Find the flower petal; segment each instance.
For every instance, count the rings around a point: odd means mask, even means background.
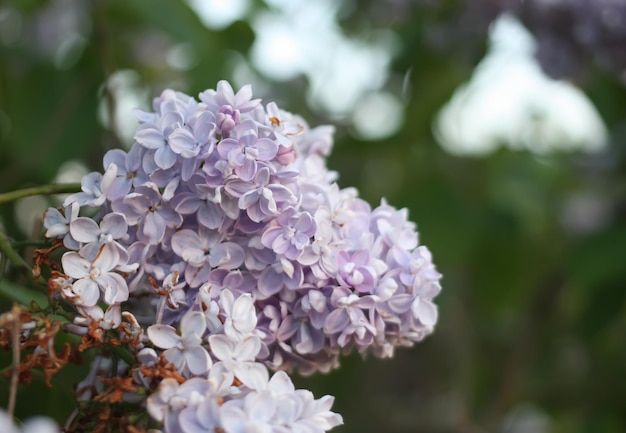
[[[181,340],[179,335],[177,335],[176,329],[169,325],[159,324],[148,327],[147,332],[149,338],[152,343],[158,347],[164,349],[169,349],[176,346]]]

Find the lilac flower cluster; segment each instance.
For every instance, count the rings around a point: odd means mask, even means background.
[[[180,385],[166,379],[147,402],[151,416],[164,422],[166,432],[207,431],[214,425],[229,431],[244,431],[248,422],[264,431],[270,424],[277,431],[326,431],[341,422],[326,399],[314,400],[307,391],[296,391],[285,374],[278,372],[269,380],[267,367],[309,374],[337,367],[339,355],[354,350],[383,357],[392,356],[395,346],[409,346],[431,333],[437,320],[437,308],[432,299],[440,292],[440,275],[434,268],[429,250],[419,244],[414,224],[407,220],[407,210],[396,210],[384,201],[374,209],[358,197],[356,189],[339,189],[335,173],[326,169],[325,158],[332,148],[332,127],[309,128],[302,118],[281,110],[273,102],[264,107],[247,86],[236,92],[223,80],[216,89],[202,92],[197,99],[168,89],[154,100],[154,112],[136,111],[140,124],[130,151],[112,150],[104,156],[104,173],[90,173],[82,180],[82,191],[67,198],[62,212],[49,208],[44,221],[48,237],[61,239],[68,250],[62,257],[63,274],[54,278],[62,297],[77,307],[76,326],[95,324],[106,330],[118,329],[124,321],[143,336],[139,359],[149,366],[162,353],[188,381]],[[95,208],[96,216],[78,216],[81,209]]]

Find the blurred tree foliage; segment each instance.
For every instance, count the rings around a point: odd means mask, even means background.
[[[562,153],[537,156],[528,152],[503,150],[481,158],[463,158],[445,154],[432,135],[431,120],[459,84],[467,80],[484,51],[487,26],[497,11],[496,2],[355,0],[343,7],[339,23],[347,34],[360,34],[377,29],[393,29],[401,47],[394,57],[388,85],[403,88],[406,120],[401,130],[385,141],[358,140],[340,120],[331,166],[340,173],[340,185],[358,187],[363,197],[374,204],[384,195],[394,206],[410,208],[410,218],[418,223],[422,242],[432,249],[438,269],[444,274],[444,290],[438,299],[441,319],[435,334],[416,348],[398,351],[393,360],[346,358],[338,372],[301,379],[299,386],[336,396],[335,408],[346,422],[337,432],[609,432],[626,431],[626,375],[622,374],[626,361],[626,156],[626,89],[618,77],[591,65],[582,86],[602,115],[611,133],[608,149],[593,155]],[[53,1],[17,0],[0,5],[0,192],[52,181],[65,161],[82,161],[91,169],[100,170],[102,153],[124,141],[102,120],[104,110],[111,117],[117,101],[114,85],[103,85],[116,71],[131,71],[150,99],[166,87],[176,86],[190,95],[214,86],[219,79],[232,79],[237,61],[247,57],[255,36],[249,21],[237,21],[223,30],[209,30],[185,2],[168,0]],[[66,370],[49,390],[40,381],[19,390],[17,415],[22,416],[46,412],[62,421],[72,407],[66,383],[80,376]],[[329,122],[329,115],[306,106],[304,78],[281,82],[252,73],[253,86],[291,111],[301,113],[312,125]],[[0,209],[2,226],[18,241],[39,237],[39,232],[20,233],[15,205],[3,205]],[[193,56],[189,67],[180,69],[167,62],[166,53],[180,43]],[[55,42],[70,24],[83,31],[61,49]],[[23,290],[24,278],[10,284],[6,277],[0,283],[2,290]],[[0,378],[0,395],[5,403],[9,381]],[[271,6],[254,2],[247,16]],[[9,354],[2,355],[2,368],[10,364]]]

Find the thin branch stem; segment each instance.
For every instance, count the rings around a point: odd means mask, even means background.
[[[12,245],[14,249],[20,249],[24,248],[33,247],[41,248],[48,247],[51,243],[47,240],[24,240],[20,241],[16,241],[12,242]]]
[[[29,270],[31,270],[31,268],[28,264],[13,248],[11,244],[11,241],[8,237],[4,232],[0,230],[0,252],[15,265],[24,267]]]
[[[0,205],[23,198],[30,196],[41,195],[67,193],[73,193],[81,191],[81,183],[69,183],[67,184],[51,184],[11,191],[0,194]]]

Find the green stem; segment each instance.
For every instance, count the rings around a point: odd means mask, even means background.
[[[11,191],[0,194],[0,204],[4,204],[22,198],[35,195],[44,195],[51,194],[70,193],[79,192],[81,189],[81,183],[69,183],[67,184],[51,184]]]
[[[44,248],[50,246],[50,242],[47,240],[23,240],[21,241],[16,241],[12,242],[13,248],[18,250],[23,248],[32,247]]]
[[[14,265],[24,267],[30,271],[31,268],[25,260],[14,250],[8,237],[4,232],[0,230],[0,252],[10,260]]]

